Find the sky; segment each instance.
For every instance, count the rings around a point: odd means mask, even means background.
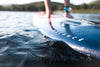
[[[12,4],[24,4],[34,2],[45,1],[43,0],[0,0],[0,5],[4,5],[7,4],[5,5]],[[70,2],[76,5],[78,5],[84,3],[90,3],[92,1],[96,1],[94,0],[70,0]],[[64,3],[64,0],[51,0],[51,1]]]

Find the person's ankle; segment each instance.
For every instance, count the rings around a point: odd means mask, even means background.
[[[46,17],[49,18],[51,17],[49,16],[53,13],[50,11],[46,11]]]
[[[65,18],[69,16],[67,16],[68,14],[68,12],[64,12],[64,16]]]
[[[64,17],[67,18],[73,18],[73,16],[71,16],[69,12],[64,12]]]
[[[51,14],[47,13],[46,12],[45,17],[49,19],[50,17],[50,15]]]

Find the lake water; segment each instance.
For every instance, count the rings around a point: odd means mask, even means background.
[[[100,60],[92,57],[86,56],[82,54],[76,52],[71,49],[72,48],[66,47],[66,49],[64,43],[60,42],[47,42],[44,37],[32,23],[33,23],[32,17],[36,14],[38,13],[36,12],[15,12],[1,11],[0,14],[0,67],[95,67],[93,66],[98,67],[100,66]],[[75,17],[77,19],[85,19],[91,21],[95,21],[99,23],[100,21],[100,14],[96,14],[80,13],[72,13],[73,17]],[[47,43],[52,44],[54,44],[51,46],[47,46]],[[64,14],[62,13],[58,13],[62,15]]]

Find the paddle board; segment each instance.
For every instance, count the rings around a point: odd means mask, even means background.
[[[33,23],[39,30],[42,34],[46,36],[51,38],[52,39],[65,42],[67,46],[68,45],[69,46],[76,51],[77,51],[84,54],[89,56],[93,56],[97,58],[100,58],[100,26],[94,25],[92,22],[79,20],[73,19],[65,18],[57,14],[52,14],[50,20],[48,20],[43,13],[41,13],[37,14],[35,17],[34,15]],[[50,21],[51,21],[51,24],[54,29],[53,31],[48,23]]]

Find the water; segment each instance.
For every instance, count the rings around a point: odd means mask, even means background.
[[[63,42],[57,42],[51,41],[53,42],[48,42],[44,37],[37,29],[32,23],[32,17],[37,13],[35,12],[10,12],[6,11],[6,12],[1,11],[0,14],[0,67],[67,67],[65,66],[72,67],[90,67],[94,66],[96,67],[100,66],[100,60],[92,57],[86,56],[80,53],[78,53],[74,51],[70,48],[67,46],[65,46]],[[84,19],[92,21],[100,22],[100,14],[96,14],[76,13],[72,13],[73,16],[77,19]],[[47,44],[51,44],[51,46],[47,46]]]

